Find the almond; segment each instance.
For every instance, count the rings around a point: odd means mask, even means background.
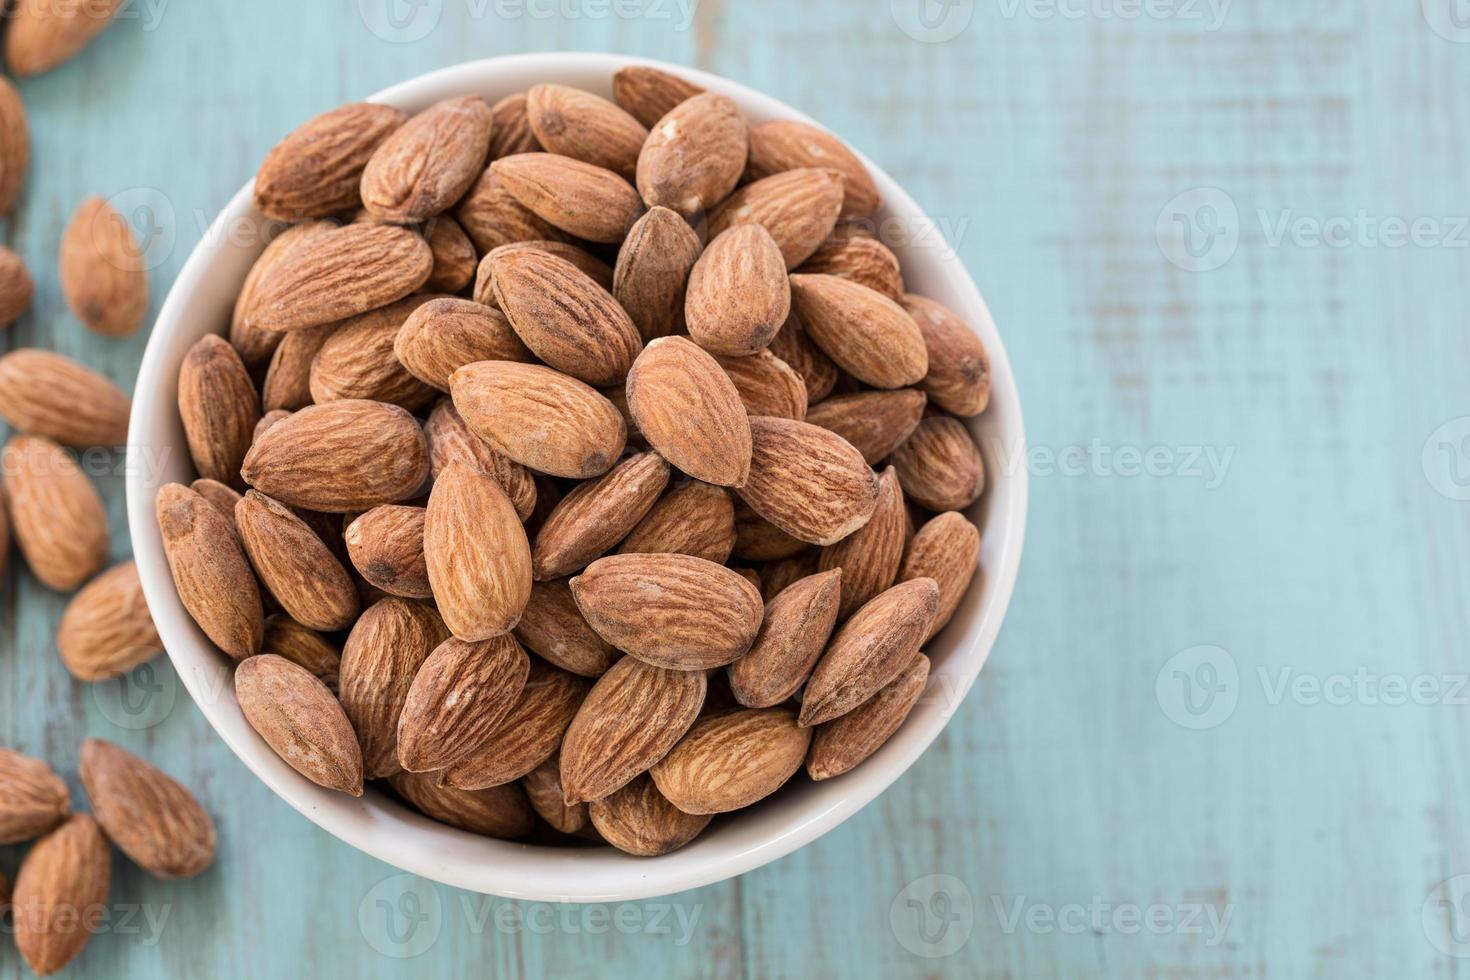
[[[651,857],[666,854],[682,847],[699,835],[713,818],[709,815],[687,814],[675,807],[658,789],[649,775],[641,775],[618,791],[588,805],[590,819],[600,834],[617,849],[636,856]]]
[[[209,333],[191,347],[180,366],[177,389],[178,405],[191,457],[199,476],[239,488],[244,485],[240,475],[241,465],[252,443],[256,426],[260,419],[260,402],[254,383],[235,349],[221,337]]]
[[[34,294],[34,283],[23,259],[11,249],[0,247],[0,330],[9,327],[30,308]],[[4,123],[3,87],[0,87],[0,182],[4,179]]]
[[[807,678],[825,649],[837,620],[844,585],[840,568],[804,577],[785,587],[766,605],[763,623],[751,651],[730,665],[728,673],[733,695],[741,705],[758,708],[775,706],[793,696]]]
[[[478,96],[459,96],[441,100],[408,120],[381,143],[366,164],[361,177],[361,196],[366,212],[381,220],[404,224],[420,222],[448,209],[463,197],[481,172],[488,152],[492,119],[490,107]]]
[[[800,375],[785,362],[765,349],[754,354],[741,357],[717,357],[718,362],[735,385],[749,416],[769,416],[804,420],[808,410],[807,391]]]
[[[669,479],[669,466],[657,453],[649,452],[631,457],[601,477],[581,483],[563,498],[548,516],[537,534],[532,554],[534,579],[540,581],[557,578],[581,569],[617,544],[648,512],[663,491]]]
[[[654,206],[635,222],[619,249],[612,288],[615,297],[636,324],[645,342],[677,332],[683,322],[687,280],[702,250],[698,236],[678,214],[666,208]]]
[[[677,105],[704,91],[701,87],[664,71],[648,66],[635,65],[625,67],[614,73],[612,83],[613,95],[616,102],[642,124],[651,127]]]
[[[415,378],[442,391],[449,391],[449,375],[466,364],[487,360],[531,361],[534,357],[516,334],[503,314],[480,303],[459,298],[441,297],[417,306],[398,330],[393,343],[393,352],[398,360]]]
[[[579,709],[567,731],[561,747],[561,777],[566,800],[570,804],[605,798],[651,767],[674,746],[694,722],[704,700],[707,684],[704,672],[669,670],[652,666],[631,657],[623,657],[596,682]]]
[[[524,250],[534,250],[566,260],[605,290],[611,290],[614,271],[605,262],[578,246],[556,240],[541,240],[520,242],[499,246],[486,255],[477,268],[474,292],[474,301],[499,310],[499,301],[495,293],[494,269],[500,257],[513,251]]]
[[[791,536],[757,514],[742,500],[736,499],[735,504],[735,521],[736,539],[732,553],[735,557],[749,561],[768,562],[790,558],[808,551],[811,546],[806,542]]]
[[[66,820],[71,811],[67,787],[46,762],[0,747],[0,844],[16,844],[45,834]]]
[[[712,240],[701,255],[690,274],[685,306],[686,319],[691,338],[711,353],[733,356],[752,354],[765,348],[785,322],[790,311],[791,295],[780,250],[768,232],[758,224],[740,224],[727,229]]]
[[[501,839],[514,839],[528,834],[534,827],[535,815],[522,789],[517,785],[499,786],[479,791],[467,791],[440,784],[436,774],[419,774],[404,772],[391,777],[390,784],[396,793],[427,816],[442,823],[479,835]]]
[[[492,161],[515,153],[532,152],[542,149],[529,123],[526,93],[515,93],[499,100],[491,108],[492,118],[491,137],[488,159]]]
[[[690,480],[670,490],[660,498],[621,543],[618,553],[674,553],[690,555],[720,564],[727,560],[735,542],[734,507],[729,493],[722,488],[695,480]]]
[[[799,168],[822,167],[838,171],[842,177],[843,194],[841,215],[844,219],[871,215],[880,203],[878,191],[866,167],[842,140],[811,124],[794,120],[772,120],[752,128],[749,134],[749,175],[756,180]]]
[[[260,329],[280,332],[319,326],[371,311],[408,295],[427,282],[433,268],[433,253],[417,231],[373,222],[359,222],[311,235],[290,249],[261,276],[246,323]]]
[[[494,479],[465,465],[454,462],[436,480],[428,502],[425,527],[425,555],[432,591],[446,624],[454,635],[464,640],[484,640],[510,631],[517,623],[529,599],[532,581],[531,547],[512,503]]]
[[[769,603],[783,591],[800,580],[817,573],[818,554],[813,550],[808,550],[795,556],[766,564],[761,571],[761,588],[763,599]]]
[[[549,152],[569,157],[616,172],[629,179],[633,178],[648,131],[644,125],[613,103],[589,92],[559,84],[539,84],[528,90],[526,106],[528,123],[540,146]]]
[[[425,284],[425,289],[432,292],[459,293],[468,287],[474,280],[479,259],[473,245],[463,228],[448,214],[439,214],[429,221],[423,229],[433,257],[432,272]]]
[[[737,389],[716,361],[699,347],[685,338],[667,337],[650,342],[629,373],[627,388],[629,407],[641,435],[673,465],[694,478],[717,485],[738,486],[746,481],[750,457],[750,429]]]
[[[805,420],[838,434],[856,448],[870,465],[875,465],[892,454],[913,432],[922,418],[927,402],[924,392],[910,388],[880,391],[863,391],[831,397],[810,408]]]
[[[96,488],[68,451],[48,438],[22,435],[13,437],[3,450],[3,470],[15,538],[31,572],[43,585],[57,591],[73,591],[105,565],[110,542],[106,511]]]
[[[540,817],[561,833],[574,834],[584,829],[588,823],[588,804],[567,804],[561,786],[559,757],[554,754],[522,778],[522,785],[532,806]]]
[[[807,391],[807,406],[814,405],[826,398],[834,388],[838,378],[837,367],[808,337],[799,319],[793,314],[773,339],[768,348],[770,352],[791,366],[802,379]]]
[[[788,270],[796,268],[816,250],[832,231],[842,204],[842,177],[833,170],[806,168],[780,173],[744,186],[731,195],[711,213],[708,233],[711,240],[730,227],[742,224],[758,224],[765,227],[780,249]]]
[[[705,92],[681,102],[652,126],[636,158],[637,187],[647,205],[667,207],[688,218],[719,203],[735,188],[745,167],[747,151],[747,124],[737,105],[729,97]]]
[[[232,309],[228,338],[246,365],[252,369],[270,360],[284,338],[284,334],[262,329],[250,321],[250,314],[255,307],[259,284],[269,270],[306,239],[336,227],[332,221],[318,220],[288,227],[270,239],[249,270]]]
[[[420,425],[408,412],[397,406],[362,400],[344,400],[304,408],[272,427],[249,451],[242,466],[242,476],[251,486],[289,505],[330,513],[343,513],[407,499],[419,491],[429,474],[427,446]]]
[[[0,415],[15,429],[24,433],[48,437],[64,445],[80,448],[121,445],[126,442],[131,401],[110,379],[62,355],[39,349],[21,348],[0,357]]]
[[[319,679],[331,690],[337,690],[340,671],[341,650],[320,634],[300,624],[283,614],[276,614],[267,618],[261,654],[278,656],[304,668]]]
[[[412,773],[443,769],[483,749],[521,696],[531,661],[513,637],[499,636],[488,640],[468,642],[452,637],[440,644],[416,672],[398,720],[397,753],[401,766]]]
[[[615,172],[570,157],[549,153],[514,154],[497,160],[490,166],[518,202],[556,228],[592,242],[615,243],[621,242],[644,208],[635,188]]]
[[[792,536],[812,544],[827,545],[843,539],[869,521],[877,502],[877,481],[871,469],[853,447],[837,435],[806,422],[758,416],[750,420],[753,442],[751,467],[747,483],[736,492],[758,514]]]
[[[907,518],[903,496],[894,468],[890,465],[879,477],[877,507],[868,523],[844,539],[822,550],[817,567],[823,571],[842,569],[842,594],[838,618],[845,619],[858,608],[891,586],[896,579],[906,540]]]
[[[343,214],[361,205],[360,185],[363,170],[379,146],[408,119],[406,114],[393,107],[367,103],[350,103],[314,117],[289,134],[268,153],[255,177],[254,196],[256,207],[269,218],[290,221]]]
[[[898,572],[898,581],[905,581],[926,577],[936,581],[940,589],[936,615],[924,642],[936,634],[950,621],[976,573],[980,546],[979,531],[965,516],[956,512],[947,512],[934,517],[922,526],[909,543]]]
[[[425,426],[425,434],[428,444],[432,474],[435,478],[453,462],[460,462],[491,477],[511,499],[522,522],[529,517],[537,501],[537,486],[532,476],[526,468],[490,447],[481,437],[470,431],[451,400],[443,398],[432,412]]]
[[[424,531],[426,510],[420,506],[382,505],[368,511],[352,521],[345,530],[344,537],[353,565],[368,582],[389,594],[412,598],[432,598],[424,552]]]
[[[325,685],[307,669],[278,656],[266,654],[245,659],[235,670],[235,692],[245,719],[281,759],[315,784],[357,797],[363,793],[363,760],[361,748],[344,708]]]
[[[263,414],[254,429],[252,442],[258,440],[276,423],[288,417],[291,413],[285,410],[279,409]]]
[[[567,579],[536,582],[522,617],[514,631],[517,638],[528,648],[551,663],[567,671],[585,677],[600,677],[619,657],[618,652],[587,623],[577,606]]]
[[[812,340],[840,367],[859,380],[878,388],[898,388],[922,381],[928,369],[927,353],[919,327],[897,302],[865,286],[833,275],[794,275],[790,277],[792,304]]]
[[[591,686],[589,681],[531,658],[523,686],[513,705],[483,737],[477,740],[473,751],[461,756],[444,774],[445,782],[464,789],[480,789],[512,782],[530,773],[555,753],[565,733]]]
[[[167,484],[159,490],[156,507],[164,548],[181,602],[198,625],[217,646],[238,660],[258,654],[262,643],[264,614],[256,581],[233,524],[197,492],[178,484]]]
[[[33,972],[42,977],[60,971],[84,949],[93,933],[105,928],[109,911],[107,904],[111,872],[111,855],[106,840],[94,819],[86,814],[76,814],[35,844],[25,858],[17,876],[13,897],[14,937],[17,948]],[[14,23],[6,40],[14,37]]]
[[[912,294],[901,297],[901,304],[919,326],[928,352],[929,371],[920,384],[935,404],[947,411],[962,417],[978,415],[988,407],[990,392],[989,358],[981,340],[955,313],[936,301]]]
[[[570,262],[538,249],[518,248],[491,254],[495,298],[518,336],[535,355],[555,369],[592,385],[608,385],[623,381],[642,346],[639,331],[611,294]]]
[[[434,389],[412,374],[394,355],[395,342],[401,328],[415,310],[430,299],[421,295],[409,297],[386,306],[345,320],[324,341],[311,365],[308,382],[313,401],[319,405],[334,401],[361,399],[397,405],[415,412],[434,400]]]
[[[213,863],[217,836],[212,822],[193,794],[179,782],[142,759],[107,741],[87,738],[80,749],[79,773],[97,821],[112,842],[145,871],[160,879],[192,878]]]
[[[15,77],[28,77],[52,70],[79,53],[110,24],[114,16],[122,6],[124,0],[92,0],[86,3],[56,3],[49,0],[18,0],[7,14],[9,24],[5,37],[4,55],[7,68]]]
[[[455,216],[481,255],[487,254],[495,248],[509,243],[559,238],[560,234],[554,226],[520,203],[493,169],[486,168],[469,192],[456,208]]]
[[[162,652],[162,645],[144,598],[135,562],[128,560],[114,566],[94,579],[72,598],[61,618],[56,637],[56,643],[62,662],[73,676],[84,681],[98,681],[118,676]]]
[[[346,639],[340,666],[340,701],[362,747],[363,772],[369,778],[381,778],[399,771],[398,750],[399,718],[416,675],[431,653],[449,638],[449,631],[433,607],[425,603],[397,598],[379,600],[363,612]]]
[[[772,794],[800,769],[811,740],[811,732],[797,725],[796,713],[789,709],[771,708],[732,711],[702,718],[667,755],[650,769],[650,776],[660,792],[678,809],[688,814],[710,814],[727,812],[746,807]]]
[[[922,695],[928,678],[930,665],[927,657],[918,655],[913,664],[866,702],[846,714],[816,727],[806,764],[807,772],[813,780],[820,781],[848,772],[874,753],[897,731]]]
[[[205,479],[197,479],[190,484],[190,488],[201,495],[225,517],[232,529],[238,532],[235,522],[235,508],[242,497],[241,493],[217,481]]]
[[[968,429],[958,420],[948,416],[931,416],[921,421],[910,436],[891,456],[906,497],[932,511],[962,510],[977,501],[985,489],[985,470],[984,461]]]
[[[358,594],[351,578],[332,552],[303,520],[282,504],[251,489],[236,506],[236,525],[247,554],[259,577],[274,597],[292,618],[308,627],[329,632],[346,628],[352,624],[359,611]]]
[[[837,632],[813,672],[803,698],[800,721],[802,727],[814,726],[845,714],[873,696],[910,666],[937,612],[939,587],[933,579],[921,578],[894,585],[859,609]]]
[[[337,328],[339,324],[329,324],[319,327],[299,330],[284,334],[273,334],[281,339],[271,358],[262,387],[262,408],[267,411],[281,410],[295,411],[312,404],[310,385],[311,366],[320,350]]]
[[[876,239],[864,236],[829,239],[801,265],[798,271],[805,274],[830,274],[864,285],[900,303],[904,301],[904,286],[899,260],[886,246]]]
[[[627,436],[624,421],[614,406],[592,388],[571,377],[543,366],[500,361],[485,361],[458,368],[449,381],[454,404],[469,428],[500,452],[526,467],[556,476],[584,479],[606,473],[622,452]]]
[[[30,148],[28,120],[22,99],[14,84],[7,78],[0,78],[0,216],[11,212],[17,199],[29,166]]]
[[[748,651],[761,624],[763,607],[758,591],[737,572],[703,559],[680,554],[623,554],[597,560],[570,583],[579,608],[590,625],[609,643],[649,664],[675,669],[700,670],[726,665]]]
[[[126,337],[138,332],[148,308],[148,283],[143,251],[125,219],[100,197],[90,196],[78,207],[62,237],[59,261],[59,275],[62,292],[72,312],[92,331],[109,337]],[[18,21],[13,21],[8,37],[14,36]]]

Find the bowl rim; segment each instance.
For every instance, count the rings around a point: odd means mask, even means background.
[[[240,760],[278,796],[331,835],[392,866],[451,886],[516,899],[568,902],[630,901],[665,895],[729,879],[789,854],[838,826],[899,779],[941,732],[973,683],[995,642],[1015,587],[1024,540],[1028,497],[1025,439],[1019,398],[1009,359],[982,295],[956,253],[946,245],[934,259],[953,305],[986,343],[993,394],[985,419],[1004,429],[1006,456],[999,469],[996,446],[981,445],[989,476],[986,495],[979,507],[1006,515],[1002,525],[982,524],[982,569],[976,580],[980,608],[933,675],[943,692],[940,705],[921,704],[881,749],[851,773],[803,788],[816,801],[772,798],[773,811],[758,822],[771,831],[756,834],[754,814],[745,832],[733,825],[659,858],[631,858],[612,849],[553,848],[483,838],[429,820],[372,790],[359,800],[316,786],[286,765],[244,721],[233,695],[232,668],[187,615],[175,591],[154,517],[154,497],[164,477],[147,434],[157,428],[178,432],[176,386],[179,334],[192,299],[220,274],[213,267],[231,249],[230,222],[253,217],[253,177],[228,202],[192,251],[172,285],[155,322],[139,369],[130,421],[126,483],[127,512],[140,579],[163,644],[183,683],[211,726]],[[381,90],[365,100],[411,108],[464,92],[521,91],[529,78],[564,81],[568,75],[599,73],[607,79],[622,66],[644,65],[670,72],[734,99],[751,117],[795,119],[821,125],[780,100],[722,76],[655,59],[606,53],[540,52],[481,59],[434,70]],[[854,148],[878,185],[886,213],[933,228],[935,224],[894,179]]]

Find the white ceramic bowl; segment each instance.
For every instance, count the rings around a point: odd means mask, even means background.
[[[880,216],[920,241],[895,247],[910,289],[941,301],[966,318],[990,352],[993,396],[988,411],[972,424],[989,464],[989,488],[971,515],[981,527],[981,573],[944,634],[931,645],[933,687],[892,740],[853,772],[816,784],[802,776],[752,810],[718,820],[691,845],[661,858],[637,859],[608,848],[555,848],[486,839],[429,820],[373,790],[358,800],[318,787],[287,766],[246,723],[232,692],[229,661],[196,627],[179,601],[167,566],[154,514],[154,499],[161,484],[193,478],[176,404],[176,381],[183,355],[205,332],[225,332],[235,296],[262,243],[227,229],[253,228],[264,219],[253,209],[250,183],[235,195],[187,261],[156,321],[138,377],[130,430],[127,502],[137,565],[157,628],[178,673],[208,720],[239,758],[277,794],[330,833],[379,859],[425,877],[481,893],[545,901],[626,901],[676,892],[733,877],[786,855],[832,829],[891,785],[939,734],[983,665],[999,630],[1018,573],[1027,505],[1027,469],[1001,463],[1025,459],[1021,410],[1006,352],[981,295],[954,253],[933,238],[933,224],[893,179],[868,161],[884,203]],[[371,98],[414,112],[450,95],[477,93],[491,101],[549,79],[609,95],[612,72],[627,64],[656,62],[604,54],[552,53],[495,58],[443,69],[394,86]],[[806,117],[778,101],[725,79],[680,66],[659,65],[734,99],[752,121]]]

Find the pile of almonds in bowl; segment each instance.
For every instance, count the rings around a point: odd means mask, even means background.
[[[165,552],[181,602],[211,642],[237,661],[234,690],[248,723],[291,766],[316,784],[356,796],[374,779],[430,818],[488,837],[601,841],[641,857],[668,853],[696,838],[715,816],[754,805],[793,779],[835,779],[862,763],[899,729],[927,686],[925,646],[947,623],[976,575],[980,533],[964,514],[986,488],[983,460],[964,420],[989,403],[988,357],[978,337],[946,306],[905,291],[899,260],[870,230],[879,195],[861,160],[834,136],[801,121],[748,124],[735,102],[655,68],[625,67],[613,79],[614,98],[544,83],[490,105],[475,95],[448,98],[411,117],[389,106],[353,103],[309,120],[268,153],[253,186],[258,211],[285,225],[245,277],[226,339],[209,334],[191,348],[178,374],[178,406],[197,481],[164,485],[155,502]]]

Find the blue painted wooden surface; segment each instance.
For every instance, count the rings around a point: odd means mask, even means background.
[[[921,20],[918,0],[703,0],[384,0],[136,3],[78,60],[21,86],[31,117],[35,164],[6,240],[26,257],[39,282],[35,308],[2,342],[54,346],[130,384],[145,338],[116,343],[87,336],[59,301],[53,260],[61,228],[84,193],[168,202],[153,272],[155,305],[204,227],[277,137],[311,114],[433,67],[500,53],[556,49],[615,50],[684,62],[738,78],[812,113],[883,163],[948,230],[991,303],[1018,373],[1033,447],[1032,520],[1020,585],[997,650],[943,738],[887,795],[821,842],[739,880],[654,902],[558,910],[411,884],[320,831],[270,795],[214,737],[163,663],[128,687],[81,688],[55,662],[51,636],[63,603],[22,574],[4,586],[0,628],[0,741],[54,759],[68,773],[83,735],[110,737],[157,760],[198,788],[221,826],[219,865],[194,882],[158,883],[118,860],[113,900],[138,903],[75,964],[74,976],[243,975],[1213,977],[1453,976],[1463,971],[1470,933],[1466,700],[1470,396],[1466,388],[1469,237],[1470,32],[1461,1],[935,0]],[[119,556],[126,553],[119,478],[106,478]],[[0,948],[0,977],[24,972],[12,949]],[[13,872],[20,851],[0,848],[0,870]]]

